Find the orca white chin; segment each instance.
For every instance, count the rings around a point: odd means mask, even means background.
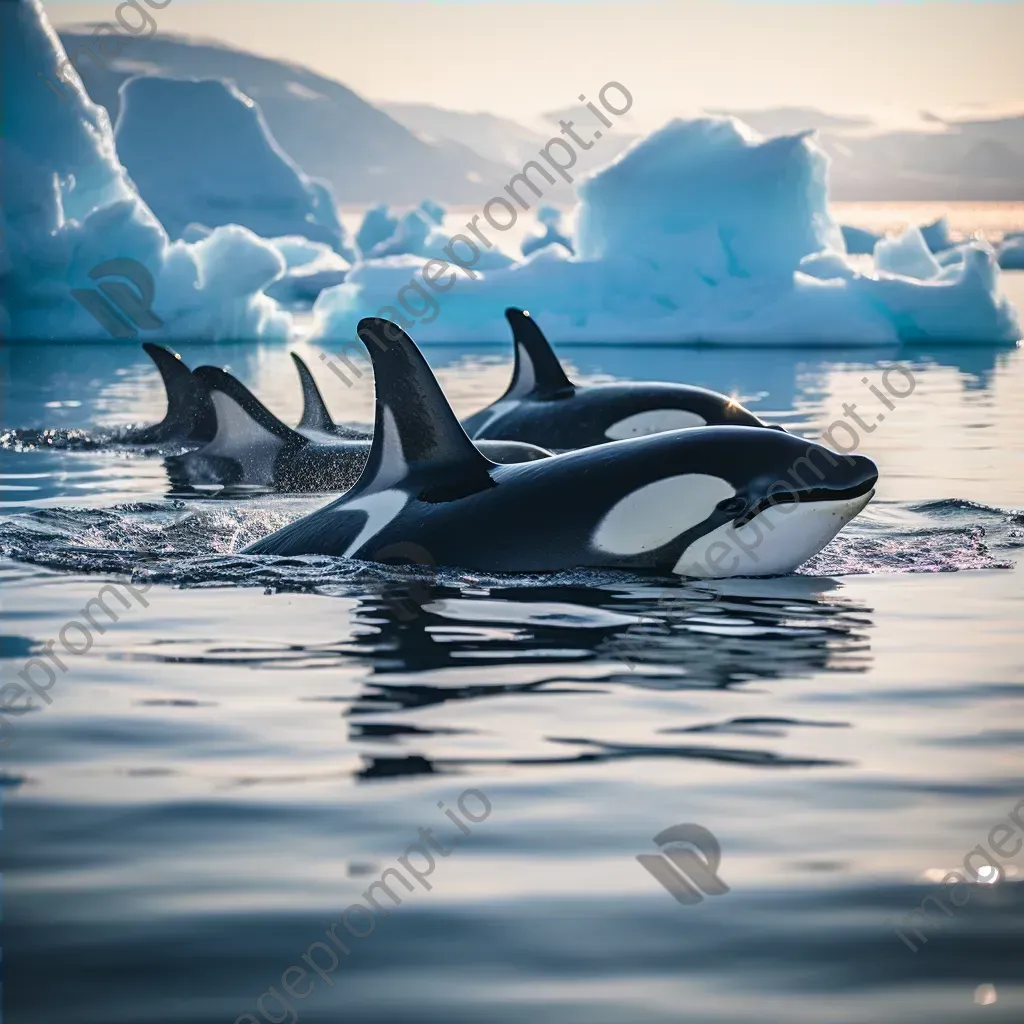
[[[875,493],[873,488],[865,494],[852,498],[779,504],[769,507],[739,528],[730,522],[699,538],[685,550],[672,571],[677,574],[699,578],[723,578],[739,576],[769,576],[789,574],[826,546],[844,526],[865,508]]]

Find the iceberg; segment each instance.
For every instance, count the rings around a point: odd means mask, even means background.
[[[884,237],[869,230],[849,225],[840,225],[847,253],[851,255],[871,255],[874,251],[875,245]]]
[[[355,237],[356,246],[361,254],[368,255],[374,247],[392,237],[398,228],[398,219],[392,215],[386,204],[380,204],[367,210]]]
[[[941,271],[941,267],[926,242],[921,229],[912,225],[899,236],[882,238],[876,245],[873,253],[876,268],[887,273],[923,280],[929,280],[938,276]]]
[[[286,340],[295,324],[282,303],[308,303],[315,294],[312,341],[349,344],[362,316],[388,316],[424,342],[507,342],[506,306],[528,307],[554,337],[565,342],[746,345],[878,345],[906,341],[1015,342],[1021,333],[1015,309],[1001,294],[995,252],[976,242],[930,257],[925,234],[884,242],[877,267],[867,273],[850,261],[828,204],[828,158],[809,133],[766,139],[731,116],[676,120],[630,146],[606,167],[580,182],[574,240],[542,209],[553,238],[516,261],[499,244],[521,212],[509,199],[497,221],[490,201],[457,235],[445,233],[443,208],[428,200],[396,221],[383,206],[369,211],[357,236],[362,258],[348,267],[347,243],[327,187],[306,177],[275,145],[254,102],[224,82],[134,78],[124,88],[116,140],[106,112],[91,101],[77,78],[58,86],[56,75],[67,59],[37,0],[5,0],[0,6],[0,53],[6,106],[0,152],[1,328],[7,337],[77,339],[136,336],[143,329],[155,340]],[[182,123],[181,110],[198,104],[205,110],[198,127]],[[533,197],[505,189],[525,212]],[[130,154],[130,174],[118,157],[118,144]]]
[[[952,237],[948,221],[945,216],[941,216],[931,223],[921,226],[920,230],[922,238],[925,244],[932,253],[940,253],[954,247],[956,243]]]
[[[416,209],[407,212],[399,221],[393,234],[373,246],[365,255],[364,259],[380,259],[391,256],[408,255],[427,256],[427,240],[435,226],[423,211]]]
[[[310,305],[324,289],[341,283],[345,280],[351,264],[325,244],[310,241],[302,236],[289,236],[270,240],[275,249],[282,255],[286,264],[285,274],[266,289],[268,295],[280,302],[289,305]]]
[[[197,241],[172,241],[156,216],[142,200],[118,158],[108,115],[90,100],[76,77],[59,86],[57,69],[67,58],[38,0],[16,0],[0,4],[0,72],[5,103],[3,137],[0,141],[0,232],[5,244],[0,266],[0,328],[9,340],[54,339],[110,339],[113,324],[125,328],[118,337],[135,337],[133,326],[145,328],[152,340],[286,339],[292,319],[263,290],[285,272],[286,262],[274,246],[240,225],[215,227]]]
[[[580,183],[575,255],[558,242],[536,249],[519,262],[495,259],[501,229],[479,221],[479,242],[462,233],[440,247],[432,236],[420,252],[357,264],[342,285],[323,291],[314,305],[313,341],[326,347],[350,341],[361,316],[393,318],[422,342],[509,342],[502,310],[510,305],[528,309],[561,342],[744,345],[888,345],[914,341],[1012,343],[1021,336],[1016,310],[1000,292],[995,254],[986,246],[973,242],[943,266],[929,253],[920,230],[882,247],[882,267],[867,271],[852,262],[828,204],[828,159],[809,133],[766,139],[732,117],[675,120],[635,143],[606,167]]]
[[[354,259],[327,185],[312,182],[276,144],[257,105],[229,82],[217,80],[186,80],[148,76],[130,78],[121,86],[120,111],[114,131],[117,155],[146,203],[172,238],[178,238],[187,224],[194,222],[213,227],[229,224],[242,225],[263,238],[298,235],[326,244],[340,254]]]
[[[540,230],[535,230],[526,236],[521,245],[522,256],[528,256],[532,253],[549,245],[559,245],[563,247],[571,254],[575,251],[572,242],[562,231],[561,227],[562,213],[556,207],[544,206],[538,210],[537,219]]]
[[[998,251],[999,266],[1006,270],[1024,270],[1024,232],[1015,232],[1005,235]]]

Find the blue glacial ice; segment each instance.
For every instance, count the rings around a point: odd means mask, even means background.
[[[481,221],[491,247],[459,243],[446,274],[431,270],[431,289],[423,282],[423,255],[360,263],[340,286],[322,292],[314,306],[313,340],[330,346],[350,339],[361,316],[382,315],[397,320],[421,342],[508,342],[502,310],[510,304],[530,309],[554,338],[564,342],[822,345],[882,345],[913,341],[1013,343],[1021,336],[1017,313],[999,291],[999,270],[992,249],[978,242],[958,249],[943,267],[929,251],[918,228],[910,240],[883,243],[882,268],[868,272],[848,259],[841,231],[831,215],[827,195],[828,158],[808,133],[765,139],[732,117],[675,120],[633,145],[608,166],[579,184],[577,255],[556,244],[536,250],[521,261],[490,266],[502,234]],[[438,255],[434,239],[424,247]]]
[[[355,237],[356,245],[361,254],[368,255],[375,246],[393,236],[398,227],[398,220],[391,212],[387,204],[380,204],[367,210]]]
[[[5,123],[0,147],[0,236],[5,242],[0,264],[0,333],[11,339],[109,340],[108,330],[72,295],[72,290],[96,290],[90,271],[112,260],[136,260],[152,278],[155,294],[150,311],[163,325],[147,332],[151,339],[286,339],[292,321],[263,290],[286,272],[285,260],[273,245],[238,225],[217,227],[195,242],[172,241],[151,209],[139,198],[118,158],[107,112],[92,103],[73,74],[67,84],[59,84],[57,69],[65,54],[37,0],[0,3],[0,55]]]
[[[476,216],[485,240],[451,243],[439,205],[428,201],[396,221],[383,206],[368,214],[356,239],[364,256],[349,268],[345,240],[328,190],[305,176],[274,144],[254,103],[223,83],[137,79],[129,83],[117,141],[104,111],[92,103],[77,79],[58,85],[56,73],[64,52],[36,0],[0,3],[5,120],[1,170],[0,328],[8,338],[105,339],[108,330],[72,295],[100,287],[89,272],[112,260],[137,260],[153,280],[153,340],[288,339],[296,325],[281,303],[308,303],[315,293],[313,339],[329,346],[351,340],[361,316],[389,315],[425,342],[509,342],[503,309],[510,304],[531,309],[555,339],[568,342],[847,345],[893,344],[903,341],[1012,342],[1021,335],[1015,309],[999,293],[999,269],[992,249],[977,242],[931,257],[922,235],[880,242],[879,265],[869,272],[850,260],[827,200],[828,159],[808,133],[766,140],[734,118],[676,120],[636,143],[606,167],[580,182],[575,253],[555,240],[517,260],[502,249],[502,230]],[[180,120],[181,97],[200,92],[209,113],[197,134]],[[128,148],[137,182],[157,209],[145,204],[119,158],[117,145]],[[261,193],[283,201],[275,215],[258,208]],[[181,150],[158,139],[165,115]],[[527,217],[536,200],[527,195],[512,212]],[[148,109],[159,125],[133,123]]]
[[[572,255],[575,251],[573,241],[562,231],[562,212],[553,206],[542,206],[537,213],[538,228],[527,234],[521,244],[521,251],[524,256],[528,256],[532,253],[549,245],[561,245]]]
[[[1006,235],[1003,240],[998,251],[999,264],[1005,270],[1024,270],[1024,232],[1014,232]]]

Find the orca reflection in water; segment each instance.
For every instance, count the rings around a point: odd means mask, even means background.
[[[372,448],[368,439],[348,439],[317,431],[302,433],[288,426],[271,412],[236,377],[219,368],[204,365],[193,372],[196,379],[206,391],[216,412],[216,433],[209,443],[193,452],[170,457],[165,461],[173,484],[252,486],[286,491],[344,491],[358,480]],[[489,441],[480,443],[490,459],[513,462],[548,458],[551,453],[536,446],[513,442]]]
[[[530,313],[510,307],[505,313],[513,332],[515,359],[512,381],[504,395],[490,406],[461,421],[471,439],[500,438],[540,443],[560,452],[664,431],[709,425],[764,426],[761,420],[729,397],[700,387],[669,382],[621,382],[582,386],[571,383],[552,348]]]
[[[872,498],[877,468],[864,456],[837,456],[824,447],[780,431],[746,426],[678,430],[594,446],[524,465],[496,466],[477,449],[461,427],[423,356],[405,332],[389,321],[372,318],[361,320],[357,330],[372,358],[376,390],[375,430],[369,459],[357,483],[343,497],[248,547],[247,553],[281,555],[322,554],[375,560],[375,552],[390,545],[413,543],[428,551],[437,563],[487,571],[546,571],[582,566],[644,569],[698,576],[787,574],[825,546]],[[724,566],[708,549],[738,538],[747,554]],[[789,471],[800,462],[815,466],[816,484],[791,481]],[[748,544],[752,526],[760,538],[755,550]]]

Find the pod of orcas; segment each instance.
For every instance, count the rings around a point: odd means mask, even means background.
[[[393,562],[395,551],[428,551],[434,563],[493,572],[554,571],[578,567],[617,568],[702,577],[779,575],[791,572],[825,546],[871,500],[878,477],[874,462],[860,455],[842,455],[766,424],[729,397],[702,388],[671,383],[572,384],[533,317],[521,310],[508,309],[516,353],[511,383],[502,397],[460,422],[415,343],[396,323],[375,318],[362,319],[357,331],[371,358],[376,394],[372,436],[335,423],[307,365],[293,353],[303,393],[303,413],[295,429],[282,422],[233,375],[210,365],[190,371],[177,355],[152,344],[144,345],[166,384],[168,410],[161,423],[131,431],[125,441],[199,446],[166,460],[174,483],[254,486],[291,491],[344,491],[338,499],[249,546],[245,553],[277,556],[326,555]],[[800,465],[813,469],[813,483],[791,470]]]

